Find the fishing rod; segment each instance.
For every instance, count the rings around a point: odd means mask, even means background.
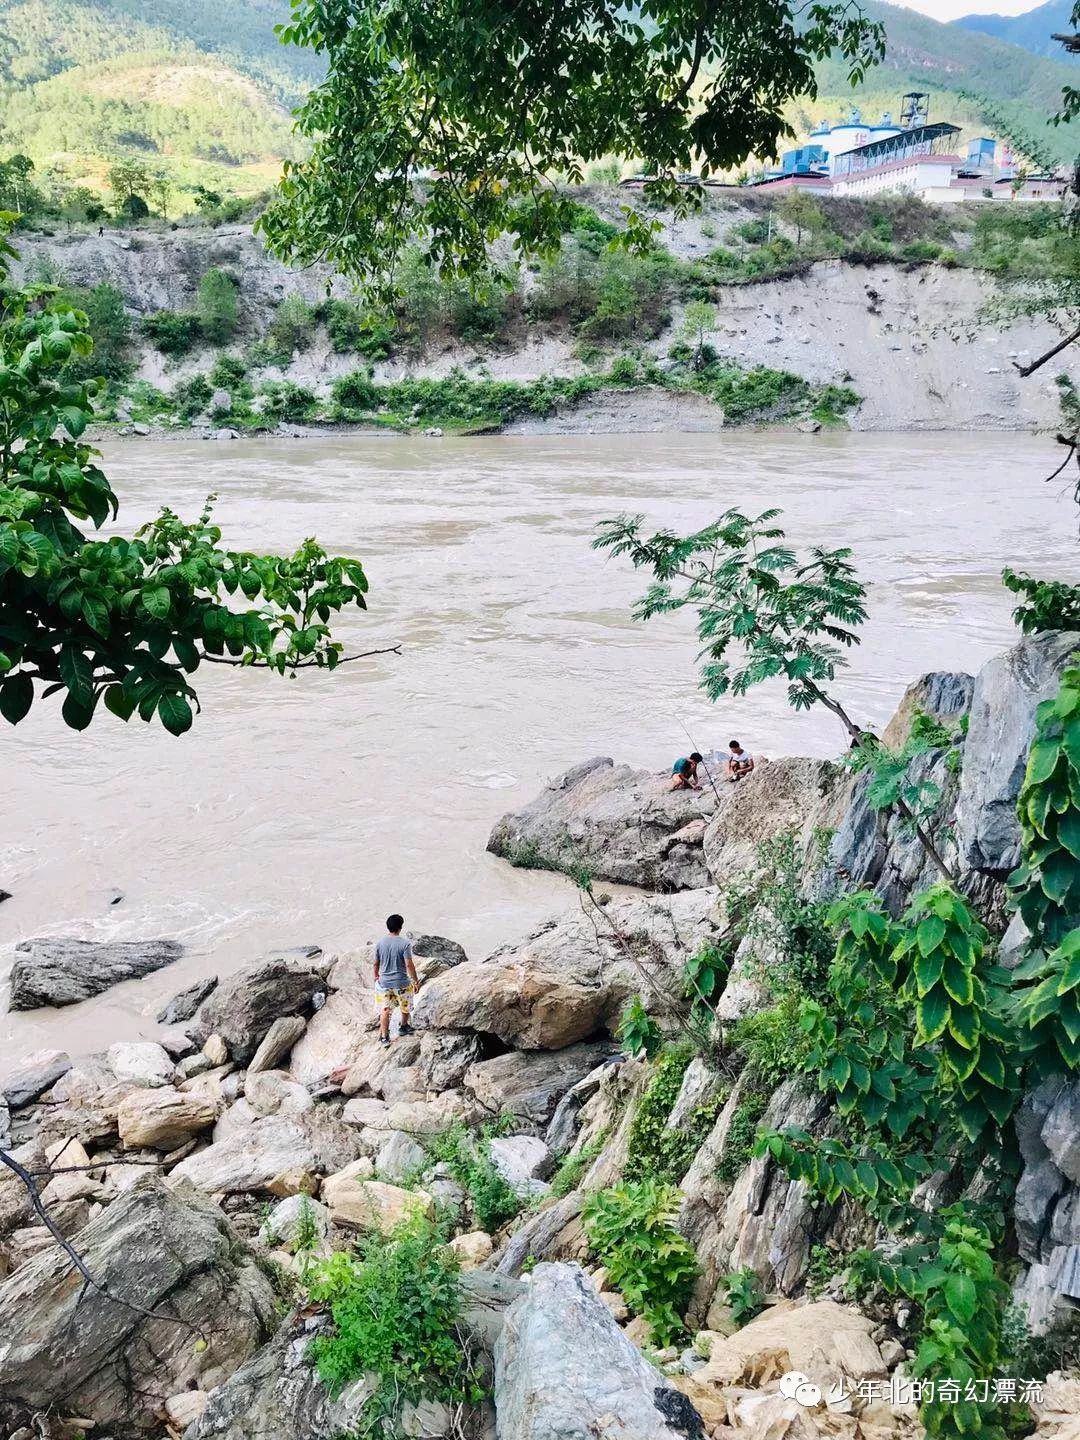
[[[718,803],[721,803],[721,796],[707,764],[703,758],[701,762]],[[677,721],[687,738],[693,751],[702,754],[698,749],[693,737],[680,717],[675,715]]]

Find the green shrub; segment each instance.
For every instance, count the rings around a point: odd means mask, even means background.
[[[681,1043],[667,1048],[657,1061],[654,1072],[637,1106],[630,1130],[624,1176],[629,1181],[649,1180],[676,1183],[685,1175],[704,1139],[711,1129],[726,1098],[726,1092],[721,1092],[712,1100],[693,1109],[682,1126],[676,1129],[667,1124],[693,1054],[692,1045]]]
[[[197,312],[204,337],[211,345],[224,345],[231,339],[237,327],[238,309],[238,295],[236,283],[230,275],[218,268],[210,268],[203,276],[199,284],[197,294]]]
[[[658,1025],[649,1015],[640,996],[636,994],[626,1003],[617,1026],[616,1034],[620,1044],[628,1056],[650,1058],[657,1053],[662,1042],[662,1033]]]
[[[753,1148],[759,1125],[768,1105],[768,1095],[762,1090],[751,1090],[740,1101],[732,1117],[724,1150],[716,1169],[717,1177],[726,1184],[733,1184],[744,1167],[752,1157]]]
[[[809,1037],[800,1027],[801,996],[789,991],[772,1007],[739,1020],[733,1027],[733,1044],[744,1056],[751,1075],[760,1089],[773,1090],[786,1078],[800,1070],[811,1048]]]
[[[56,298],[86,312],[94,350],[89,356],[73,358],[65,367],[65,375],[76,381],[102,377],[114,383],[122,383],[130,377],[134,369],[131,347],[131,323],[125,308],[122,293],[109,283],[101,283],[88,289],[65,289]]]
[[[585,1175],[602,1151],[607,1139],[606,1129],[579,1151],[568,1155],[561,1161],[551,1180],[551,1192],[560,1199],[577,1188]]]
[[[807,403],[811,389],[804,379],[790,372],[773,370],[766,367],[756,367],[749,371],[731,369],[722,371],[715,385],[714,398],[723,407],[726,423],[739,423],[785,418],[795,413]]]
[[[246,381],[248,370],[245,361],[239,356],[227,354],[217,356],[210,372],[210,382],[213,386],[235,391]]]
[[[684,1172],[672,1173],[679,1163],[672,1155],[673,1145],[681,1151],[685,1137],[682,1133],[668,1130],[666,1124],[681,1087],[686,1070],[694,1054],[689,1045],[683,1044],[669,1046],[658,1059],[653,1073],[637,1106],[631,1126],[624,1176],[628,1180],[654,1179],[664,1181],[678,1181]]]
[[[319,407],[318,397],[310,389],[288,382],[271,381],[265,384],[260,391],[263,397],[262,412],[265,417],[292,422],[301,422],[312,417]]]
[[[734,1324],[740,1328],[754,1318],[764,1308],[766,1301],[757,1276],[753,1269],[747,1266],[725,1276],[723,1282],[726,1304],[730,1307]]]
[[[393,319],[378,317],[347,302],[334,299],[328,303],[326,324],[331,346],[335,353],[358,353],[373,361],[385,360],[391,355],[394,333]]]
[[[472,1346],[461,1325],[462,1297],[456,1260],[433,1225],[416,1219],[403,1224],[388,1238],[363,1234],[356,1242],[356,1253],[341,1251],[313,1267],[308,1277],[310,1299],[328,1307],[334,1328],[332,1335],[315,1337],[309,1351],[331,1394],[368,1372],[378,1376],[377,1388],[364,1407],[356,1435],[373,1439],[396,1434],[395,1424],[403,1403],[427,1397],[452,1405],[478,1404],[486,1395]]]
[[[610,1283],[620,1291],[629,1309],[647,1320],[655,1344],[668,1346],[684,1332],[682,1317],[698,1272],[694,1249],[675,1227],[682,1195],[675,1187],[647,1180],[626,1183],[590,1196],[582,1212],[591,1250],[606,1267]]]
[[[444,1132],[431,1140],[427,1148],[433,1159],[447,1164],[456,1180],[470,1196],[474,1216],[480,1228],[492,1234],[520,1213],[523,1203],[494,1165],[490,1150],[491,1128],[475,1136],[460,1122],[456,1122]]]
[[[333,382],[331,389],[333,402],[338,411],[368,413],[376,410],[380,404],[379,394],[367,371],[356,371]]]
[[[814,393],[811,414],[824,423],[833,423],[841,419],[846,412],[861,403],[862,397],[854,390],[847,386],[828,384],[818,387]]]
[[[608,374],[608,379],[615,385],[631,386],[637,383],[639,376],[639,369],[638,362],[631,356],[621,356],[612,361]]]
[[[290,294],[281,302],[268,329],[267,338],[274,350],[290,357],[296,351],[303,351],[309,348],[313,340],[315,331],[315,310],[297,294]]]
[[[182,357],[196,347],[201,337],[201,328],[198,316],[192,313],[163,310],[144,316],[140,328],[159,352],[170,357]]]
[[[212,397],[213,388],[206,376],[200,373],[179,382],[174,386],[171,397],[182,419],[191,419],[206,410]]]
[[[907,262],[926,263],[937,260],[942,253],[942,247],[933,241],[925,240],[912,240],[903,245],[900,250],[900,257]]]

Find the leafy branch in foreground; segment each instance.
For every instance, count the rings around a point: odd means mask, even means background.
[[[883,746],[859,727],[830,689],[838,670],[847,666],[844,652],[860,642],[856,629],[867,618],[865,586],[856,573],[849,548],[827,550],[814,546],[802,561],[775,520],[782,512],[773,508],[751,518],[732,508],[701,530],[682,537],[667,530],[643,534],[644,517],[623,515],[602,522],[592,548],[629,558],[633,566],[651,571],[655,579],[632,611],[640,621],[688,608],[697,612],[701,687],[712,701],[726,695],[744,696],[753,686],[774,679],[786,679],[789,704],[798,711],[820,704],[838,718],[871,767]],[[881,808],[895,808],[910,825],[923,848],[946,878],[955,878],[899,783]]]
[[[509,232],[522,255],[553,251],[574,220],[574,202],[552,182],[555,175],[580,184],[586,166],[609,156],[632,157],[650,177],[646,197],[685,209],[700,197],[700,187],[679,186],[678,176],[695,165],[703,175],[741,164],[749,154],[775,154],[779,138],[792,133],[784,114],[790,100],[816,94],[815,62],[833,53],[845,59],[853,83],[884,56],[884,30],[845,0],[825,0],[800,8],[784,0],[689,6],[666,0],[649,0],[639,9],[615,0],[577,0],[559,5],[509,5],[492,0],[403,0],[389,7],[349,0],[292,0],[292,18],[278,31],[284,41],[325,55],[327,74],[299,111],[297,129],[312,142],[307,159],[287,163],[278,198],[258,222],[273,251],[303,264],[328,259],[377,290],[390,286],[405,251],[417,239],[440,270],[478,277],[487,272],[489,243]],[[653,227],[627,206],[631,237],[645,243]]]
[[[1014,972],[1016,984],[1014,1017],[1020,1029],[1022,1047],[1038,1078],[1057,1071],[1080,1069],[1080,666],[1066,669],[1057,695],[1038,706],[1036,732],[1018,802],[1022,844],[1022,863],[1008,879],[1013,901],[1032,937],[1028,954]]]
[[[820,703],[840,719],[852,738],[861,733],[841,704],[823,689],[847,663],[841,651],[859,643],[855,628],[866,619],[866,590],[850,562],[851,550],[812,548],[809,559],[801,562],[774,521],[782,513],[774,508],[751,518],[732,508],[701,530],[681,538],[664,529],[646,537],[642,531],[644,517],[623,515],[601,523],[593,548],[629,558],[634,567],[650,569],[656,579],[634,609],[635,618],[642,621],[688,607],[697,611],[702,688],[713,701],[728,693],[741,696],[756,684],[779,677],[787,679],[789,703],[799,711]]]
[[[348,658],[328,626],[331,615],[346,608],[365,608],[368,583],[359,560],[330,556],[311,538],[289,557],[225,550],[208,505],[194,525],[183,522],[168,508],[129,539],[88,540],[77,525],[88,520],[97,528],[117,515],[118,500],[83,436],[93,417],[97,384],[66,379],[70,360],[92,352],[86,315],[58,299],[49,288],[18,289],[8,283],[0,248],[0,714],[13,725],[25,718],[35,700],[63,693],[62,718],[77,731],[89,726],[100,704],[122,720],[158,717],[167,730],[178,735],[190,728],[198,699],[189,678],[204,661],[267,668],[283,675],[312,666],[331,669]]]

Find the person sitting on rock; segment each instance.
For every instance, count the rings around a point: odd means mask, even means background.
[[[697,769],[703,758],[701,754],[695,751],[687,758],[681,757],[673,764],[671,790],[689,789],[698,790],[702,788],[701,783],[697,776]]]
[[[415,966],[411,942],[400,934],[404,925],[403,917],[396,913],[389,916],[386,923],[388,933],[377,944],[375,949],[374,972],[377,1005],[380,1012],[380,1045],[387,1046],[391,1043],[389,1034],[391,1011],[398,1008],[401,1018],[398,1035],[413,1034],[409,1021],[411,1002],[420,985]]]
[[[736,783],[751,773],[755,766],[755,761],[753,756],[743,748],[736,738],[729,742],[729,754],[727,764],[727,778],[732,783]]]

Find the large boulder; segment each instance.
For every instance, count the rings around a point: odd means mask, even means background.
[[[309,1356],[312,1334],[294,1317],[290,1317],[270,1344],[263,1347],[212,1393],[202,1414],[185,1433],[185,1440],[332,1440],[355,1431],[374,1386],[367,1376],[346,1386],[332,1397]]]
[[[492,1116],[508,1114],[543,1131],[552,1118],[559,1100],[606,1059],[612,1058],[618,1053],[611,1043],[581,1043],[555,1052],[512,1051],[476,1063],[465,1072],[464,1084],[482,1110]]]
[[[178,1148],[212,1125],[217,1117],[217,1105],[202,1096],[185,1094],[171,1087],[153,1089],[136,1089],[119,1103],[117,1118],[119,1138],[125,1149],[140,1149],[147,1148],[170,1152]]]
[[[1038,703],[1056,694],[1062,673],[1071,655],[1080,647],[1080,632],[1047,632],[1025,638],[1013,648],[986,663],[975,681],[956,815],[957,844],[963,865],[1003,878],[1019,861],[1020,833],[1015,807],[1026,764],[1028,751],[1035,732],[1035,714]]]
[[[654,896],[614,900],[605,907],[578,907],[541,927],[523,942],[501,948],[484,961],[465,963],[425,985],[415,1006],[414,1023],[419,1028],[481,1032],[522,1049],[558,1050],[614,1027],[630,995],[643,993],[649,1008],[660,1014],[682,1001],[683,967],[690,957],[718,934],[713,915],[715,893],[709,890],[693,890],[661,898]]]
[[[680,1384],[710,1426],[724,1423],[728,1415],[726,1389],[738,1385],[760,1387],[792,1370],[805,1375],[826,1391],[841,1376],[850,1385],[867,1380],[884,1381],[889,1371],[871,1335],[875,1323],[855,1310],[830,1301],[820,1301],[803,1306],[776,1306],[754,1319],[732,1335],[714,1340],[707,1364]],[[765,1433],[788,1434],[787,1426]]]
[[[187,1388],[208,1390],[224,1381],[263,1341],[275,1324],[276,1302],[272,1288],[219,1208],[193,1191],[170,1189],[158,1178],[146,1178],[120,1196],[77,1235],[78,1250],[101,1289],[85,1286],[65,1253],[53,1246],[26,1262],[0,1288],[0,1395],[29,1412],[47,1411],[88,1417],[99,1427],[149,1428],[165,1399]]]
[[[489,851],[527,868],[562,868],[581,864],[594,877],[666,892],[700,888],[708,883],[702,852],[703,821],[717,809],[717,794],[706,781],[701,791],[671,790],[670,774],[659,775],[598,758],[577,766],[555,779],[522,811],[505,815],[496,824],[487,843]]]
[[[815,863],[814,833],[834,824],[844,786],[845,772],[833,762],[799,757],[785,757],[759,763],[750,775],[730,788],[732,794],[710,821],[704,839],[705,858],[711,881],[727,889],[758,876],[761,867],[758,852],[761,845],[793,829],[800,854],[807,857],[808,867]]]
[[[303,959],[294,960],[278,956],[240,971],[224,980],[199,1008],[191,1031],[202,1043],[213,1034],[221,1036],[228,1048],[230,1056],[242,1064],[251,1060],[273,1023],[281,1017],[306,1016],[312,1014],[314,997],[326,989],[326,982],[321,972]]]
[[[183,1179],[207,1193],[291,1193],[292,1188],[280,1183],[282,1177],[293,1173],[314,1172],[318,1162],[309,1134],[294,1120],[271,1116],[262,1118],[194,1153],[179,1163],[171,1173],[170,1180]]]
[[[121,982],[144,977],[179,959],[184,949],[179,942],[167,939],[123,942],[99,942],[70,938],[37,938],[20,942],[16,947],[10,982],[9,1011],[20,1011],[45,1006],[68,1006],[99,994]]]
[[[527,1288],[509,1309],[495,1349],[495,1393],[499,1440],[594,1440],[598,1434],[615,1433],[626,1440],[699,1440],[703,1433],[700,1417],[686,1398],[669,1385],[618,1327],[599,1295],[577,1265],[538,1264]]]
[[[217,986],[218,981],[216,975],[195,981],[172,997],[158,1012],[156,1018],[159,1024],[171,1026],[180,1024],[193,1018],[199,1007]]]
[[[43,1050],[23,1057],[13,1069],[6,1071],[0,1082],[0,1091],[7,1106],[14,1110],[32,1103],[72,1069],[72,1062],[68,1053],[56,1050]]]
[[[287,1320],[277,1335],[210,1395],[206,1409],[186,1433],[183,1440],[331,1440],[361,1432],[364,1406],[374,1390],[373,1377],[364,1375],[331,1394],[315,1368],[310,1348],[313,1336],[327,1332],[329,1322],[324,1318],[305,1321],[295,1314]],[[462,1276],[463,1303],[462,1328],[482,1355],[493,1348],[507,1308],[520,1289],[514,1282],[478,1271]],[[419,1407],[406,1406],[399,1417],[401,1433],[419,1440],[429,1440],[444,1433],[438,1424],[431,1428],[419,1421],[432,1418],[445,1407],[423,1404]],[[450,1427],[454,1435],[481,1433],[467,1411]]]

